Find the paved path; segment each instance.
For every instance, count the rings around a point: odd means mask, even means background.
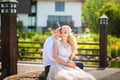
[[[86,68],[85,70],[94,75],[97,79],[98,80],[120,80],[120,69],[118,68],[98,68],[94,69]]]
[[[89,73],[93,74],[97,79],[98,80],[120,80],[120,68],[95,68],[85,67],[84,70]],[[43,65],[41,64],[34,64],[22,63],[18,63],[18,73],[22,73],[32,71],[36,71],[41,69],[44,70]]]

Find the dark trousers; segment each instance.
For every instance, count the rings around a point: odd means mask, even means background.
[[[48,75],[50,67],[50,65],[49,65],[45,67],[45,71],[46,77]]]
[[[77,65],[80,69],[84,69],[84,64],[80,61],[75,61],[76,67]]]

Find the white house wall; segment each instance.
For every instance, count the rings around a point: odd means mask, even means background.
[[[56,13],[55,8],[55,2],[50,2],[38,1],[37,6],[37,27],[46,27],[47,25],[48,14],[49,15],[60,15],[58,16],[62,15],[66,16],[69,15],[67,16],[72,16],[72,20],[74,21],[74,26],[77,27],[81,27],[81,13],[82,9],[81,11],[82,5],[82,3],[80,2],[65,2],[65,10],[63,12],[57,11]]]
[[[18,20],[22,20],[23,22],[24,27],[28,27],[29,23],[28,24],[29,20],[28,22],[29,18],[28,20],[28,14],[17,14],[17,18]]]
[[[26,32],[28,32],[29,21],[29,17],[28,14],[17,14],[17,20],[21,20],[23,23],[24,29],[22,29]]]
[[[65,8],[66,6],[65,11],[66,15],[69,14],[67,15],[72,15],[73,17],[72,18],[74,22],[74,26],[77,27],[81,27],[81,8],[82,6],[80,2],[75,2],[77,3],[73,2],[68,2],[67,4],[66,2]]]

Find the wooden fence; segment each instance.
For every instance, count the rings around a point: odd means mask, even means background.
[[[18,59],[22,60],[33,59],[42,59],[42,52],[43,46],[43,42],[33,41],[28,42],[20,41],[18,43]],[[39,56],[35,57],[36,53],[38,55]],[[36,45],[37,45],[37,46],[36,47]]]
[[[37,59],[42,60],[42,54],[43,46],[43,42],[37,42],[39,41],[34,42],[36,41],[32,42],[33,41],[29,42],[19,41],[18,44],[18,60],[24,61],[27,60],[33,60]],[[92,64],[93,62],[92,67],[95,62],[95,66],[97,66],[98,68],[99,64],[99,43],[78,43],[78,48],[79,46],[78,50],[78,54],[75,55],[77,56],[73,59],[76,61],[80,61],[85,62],[85,63],[90,62],[90,65],[92,61]],[[88,47],[84,47],[84,48],[82,47],[86,45]],[[89,47],[93,47],[94,48],[91,48]],[[94,47],[95,45],[97,47]],[[86,64],[85,66],[87,66]]]

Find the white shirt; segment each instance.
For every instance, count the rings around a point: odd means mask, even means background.
[[[54,43],[56,39],[52,36],[50,36],[45,42],[43,48],[43,66],[45,67],[52,64],[53,60],[54,62],[53,55],[53,51]],[[59,56],[57,57],[64,59],[65,62],[66,60],[66,63],[68,59],[65,57],[57,55]]]

